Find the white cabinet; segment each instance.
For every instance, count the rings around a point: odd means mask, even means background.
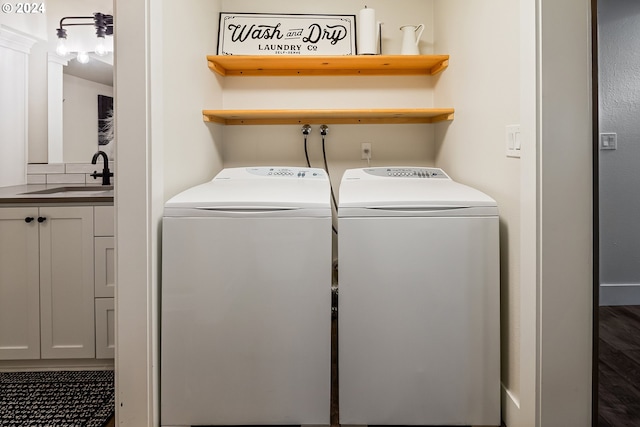
[[[56,207],[34,207],[0,208],[0,359],[9,360],[26,359],[95,358],[94,281],[94,255],[93,206]]]
[[[95,273],[95,316],[96,358],[101,359],[114,358],[115,342],[115,312],[114,307],[115,285],[115,250],[114,227],[114,211],[112,206],[96,206],[94,211],[95,223],[94,235]]]
[[[0,212],[0,359],[40,359],[40,320],[39,245],[37,215],[37,208],[2,208]]]
[[[94,302],[93,207],[40,207],[39,218],[46,218],[39,226],[40,242],[40,266],[41,358],[45,359],[58,358],[95,358]]]

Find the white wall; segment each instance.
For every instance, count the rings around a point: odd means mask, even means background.
[[[505,157],[505,125],[520,124],[519,17],[519,3],[511,0],[486,0],[479,2],[440,0],[435,3],[435,30],[436,50],[451,54],[449,69],[443,73],[436,88],[436,104],[455,106],[455,121],[436,125],[435,164],[444,169],[455,179],[484,191],[497,200],[500,214],[501,275],[502,381],[505,391],[517,398],[520,394],[520,285],[519,281],[520,251],[520,159]]]
[[[640,250],[640,227],[637,220],[640,216],[640,176],[638,170],[640,163],[640,81],[640,50],[637,45],[640,38],[640,3],[633,0],[600,0],[598,4],[599,50],[599,66],[600,132],[617,132],[617,150],[601,150],[599,162],[600,168],[600,259],[601,305],[620,304],[640,304],[640,268],[636,256]]]
[[[12,31],[17,31],[32,39],[32,46],[28,54],[27,77],[26,83],[28,88],[24,93],[25,100],[19,102],[25,102],[27,106],[27,128],[25,132],[27,152],[26,158],[19,160],[15,159],[10,162],[16,164],[26,162],[33,157],[33,162],[46,163],[47,159],[46,153],[47,135],[47,55],[46,51],[47,25],[46,13],[4,13],[0,14],[0,28],[2,24]],[[11,65],[8,58],[3,58],[3,66],[7,67]],[[11,80],[3,76],[4,84],[12,85]],[[44,3],[45,11],[48,6],[47,2],[40,2],[36,4]],[[16,3],[9,3],[12,7],[17,7]],[[40,157],[38,153],[45,153]],[[0,111],[5,116],[4,112]]]
[[[28,35],[37,40],[46,40],[47,36],[47,29],[46,14],[38,13],[17,13],[17,2],[8,2],[12,7],[12,12],[8,13],[0,12],[0,24],[1,24]],[[37,3],[44,3],[46,11],[52,1],[50,0],[46,0]],[[54,2],[60,0],[52,0]]]
[[[25,34],[0,24],[0,95],[0,157],[0,186],[18,185],[26,183],[26,159],[28,148],[28,88],[29,52],[36,40]]]
[[[2,140],[0,147],[0,186],[18,185],[26,182],[26,160],[28,119],[27,114],[28,109],[26,100],[28,84],[28,54],[0,46],[0,87],[0,112],[2,116],[0,120],[0,133]]]
[[[165,153],[164,175],[165,195],[167,199],[188,187],[210,180],[222,169],[222,130],[220,126],[205,124],[202,119],[202,110],[222,108],[221,89],[220,79],[207,67],[206,55],[215,53],[217,40],[219,5],[217,1],[197,0],[187,1],[165,1],[163,6],[164,28],[170,29],[164,32],[162,42],[162,81]]]
[[[47,130],[48,110],[47,93],[48,89],[47,80],[47,71],[48,67],[47,52],[47,43],[42,41],[35,44],[31,52],[29,64],[29,113],[28,111],[29,120],[28,163],[47,163],[47,149],[48,139]]]
[[[30,79],[30,68],[40,65],[37,58],[39,50],[35,45],[40,40],[44,40],[46,36],[46,14],[38,14],[4,13],[0,14],[0,47],[3,51],[0,60],[0,93],[3,94],[0,101],[0,133],[2,140],[0,152],[0,186],[26,183],[26,164],[31,136],[38,139],[41,135],[31,131],[30,125],[42,119],[42,109],[32,109],[31,99],[37,99],[36,93],[42,87]],[[7,3],[14,8],[18,6],[14,3]],[[33,119],[28,120],[33,112]]]
[[[90,161],[93,155],[98,149],[98,111],[97,100],[99,95],[113,96],[113,87],[104,85],[66,74],[63,77],[64,96],[63,109],[63,157],[65,163],[86,163]]]

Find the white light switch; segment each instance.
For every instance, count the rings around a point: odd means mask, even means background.
[[[615,133],[601,133],[600,136],[600,149],[603,150],[616,150],[617,148],[617,134]]]
[[[521,142],[520,125],[506,125],[506,157],[520,158]]]

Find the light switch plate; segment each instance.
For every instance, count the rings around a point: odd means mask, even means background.
[[[617,134],[615,133],[600,133],[600,149],[603,150],[616,150],[617,148]]]
[[[505,134],[506,140],[506,156],[514,158],[520,158],[521,144],[520,125],[507,125]]]

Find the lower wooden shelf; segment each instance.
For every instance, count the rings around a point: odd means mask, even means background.
[[[204,122],[213,122],[228,125],[256,125],[279,124],[425,124],[453,120],[454,114],[454,108],[431,108],[427,109],[353,109],[299,110],[202,110]]]

